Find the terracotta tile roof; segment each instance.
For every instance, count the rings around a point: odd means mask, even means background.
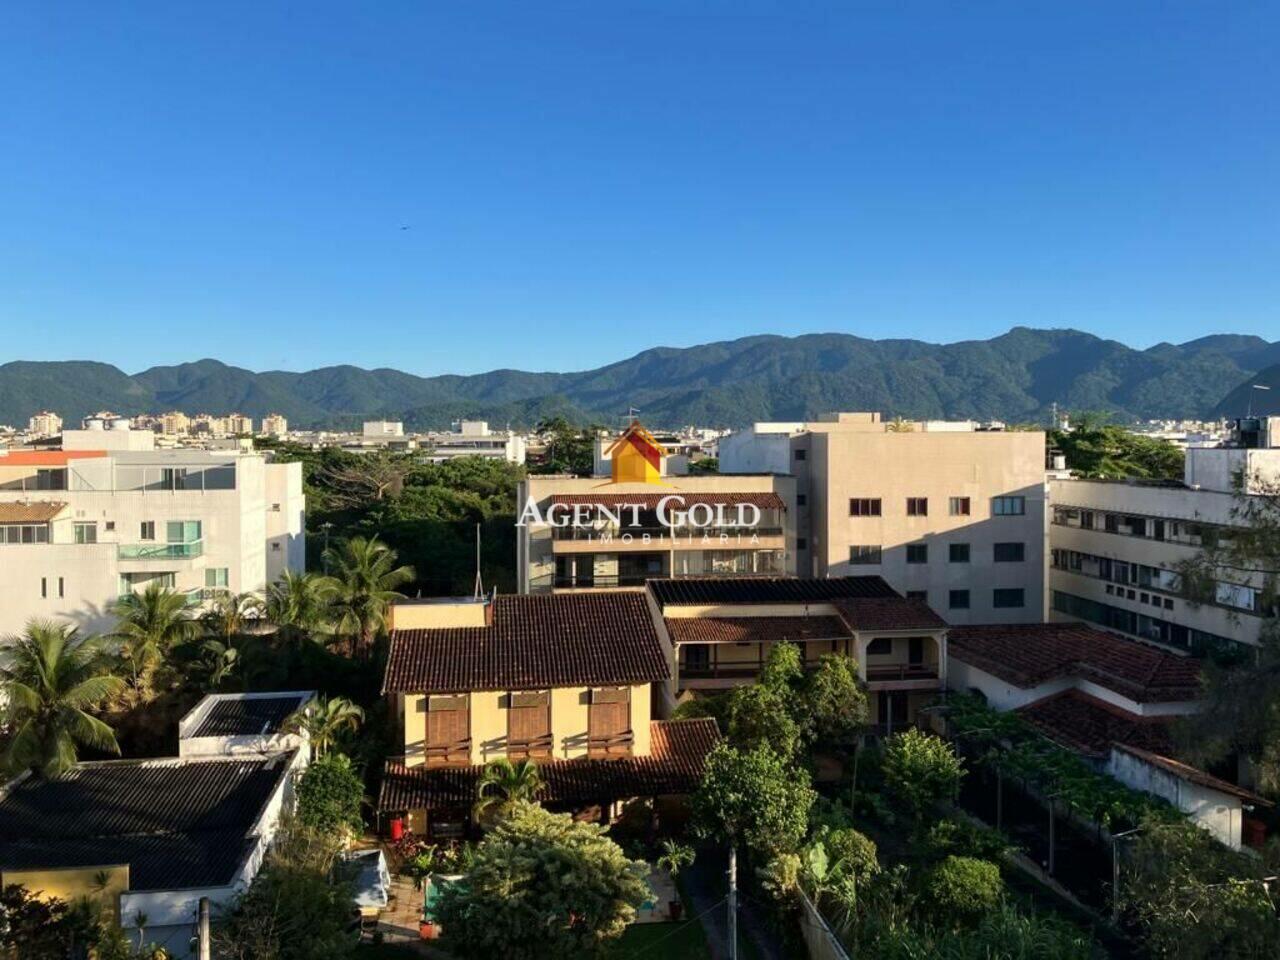
[[[665,623],[673,641],[683,643],[746,643],[776,641],[798,642],[850,637],[850,632],[841,619],[834,616],[763,617],[704,617],[666,618]]]
[[[696,504],[736,506],[740,504],[752,504],[763,509],[786,510],[786,504],[778,494],[773,492],[686,492],[673,488],[665,492],[622,494],[564,494],[554,495],[550,498],[551,504],[578,505],[602,504],[609,507],[637,504],[644,510],[655,510],[662,499],[674,496],[682,498],[683,502],[675,501],[668,505],[668,509],[686,509]]]
[[[670,669],[644,595],[637,592],[603,592],[599,593],[496,597],[491,626],[394,630],[382,692],[435,693],[637,683],[666,680]]]
[[[41,501],[37,502],[25,501],[16,502],[0,502],[0,523],[39,523],[54,520],[68,505],[64,502]]]
[[[1162,753],[1171,752],[1173,747],[1170,730],[1172,718],[1144,718],[1073,688],[1020,708],[1017,712],[1051,739],[1076,752],[1093,757],[1106,757],[1114,743],[1122,743]]]
[[[548,804],[583,804],[623,798],[691,793],[701,781],[706,756],[720,738],[715,721],[709,718],[672,721],[651,721],[652,750],[649,756],[610,760],[580,759],[544,762],[539,768],[546,785],[537,799]],[[484,766],[451,768],[407,767],[396,761],[386,762],[379,800],[379,809],[386,811],[470,807],[475,799],[476,783]]]
[[[1171,758],[1127,744],[1119,743],[1114,745],[1117,750],[1130,754],[1179,778],[1216,791],[1237,797],[1247,803],[1271,807],[1272,802],[1246,789],[1216,777],[1200,769]]]
[[[850,628],[860,631],[879,630],[939,630],[948,628],[946,622],[924,602],[895,596],[891,597],[861,597],[837,599],[833,602]]]
[[[95,458],[107,456],[106,450],[88,450],[72,451],[50,450],[34,450],[32,451],[12,451],[6,454],[0,454],[0,467],[7,466],[66,466],[71,459]]]
[[[673,605],[828,603],[838,598],[857,597],[899,597],[897,593],[879,576],[860,576],[822,579],[814,578],[745,576],[741,577],[698,577],[649,580],[647,586],[661,608]]]
[[[1148,645],[1076,623],[1049,623],[1041,624],[957,626],[949,630],[949,655],[1022,688],[1030,688],[1057,677],[1074,676],[1094,682],[1138,702],[1149,703],[1195,700],[1201,696],[1200,665],[1197,660],[1168,653]]]

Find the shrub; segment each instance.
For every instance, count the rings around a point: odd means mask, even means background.
[[[1011,847],[1005,836],[995,830],[954,819],[942,819],[932,825],[924,839],[922,854],[931,859],[941,859],[949,855],[969,856],[998,862]]]
[[[864,883],[879,872],[880,866],[878,861],[876,844],[863,834],[852,828],[831,830],[823,835],[822,839],[831,862],[832,869],[836,874],[851,877],[859,884]]]
[[[890,791],[906,804],[913,816],[919,821],[926,809],[939,800],[949,796],[955,791],[964,772],[961,762],[951,745],[940,738],[913,728],[889,738],[884,751],[882,766],[885,783]]]
[[[363,782],[345,755],[334,753],[312,762],[299,779],[297,785],[297,817],[304,825],[321,831],[341,833],[358,832],[362,829],[361,805],[363,798]]]
[[[937,921],[944,924],[960,921],[975,921],[994,910],[1001,902],[1004,892],[1004,884],[998,866],[991,862],[970,857],[952,855],[947,857],[927,874],[924,881],[924,899]]]

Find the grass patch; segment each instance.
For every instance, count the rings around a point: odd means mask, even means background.
[[[685,919],[678,922],[632,924],[606,955],[611,960],[630,960],[634,958],[660,958],[664,960],[709,960],[710,954],[700,920]]]

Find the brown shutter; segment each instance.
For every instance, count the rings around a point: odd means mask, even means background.
[[[510,759],[545,758],[550,757],[553,745],[550,715],[550,691],[533,692],[521,691],[510,693],[508,716],[508,735],[507,754]]]
[[[597,757],[630,756],[633,738],[630,721],[630,689],[626,687],[598,688],[592,690],[588,722],[588,751],[590,756]]]
[[[464,763],[470,761],[469,714],[469,699],[466,694],[458,695],[437,695],[429,697],[428,706],[426,755],[429,763]]]

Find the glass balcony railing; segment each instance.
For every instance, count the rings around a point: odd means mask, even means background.
[[[145,560],[188,559],[201,556],[203,552],[202,540],[184,543],[144,544],[121,544],[118,548],[118,558],[124,560]]]

